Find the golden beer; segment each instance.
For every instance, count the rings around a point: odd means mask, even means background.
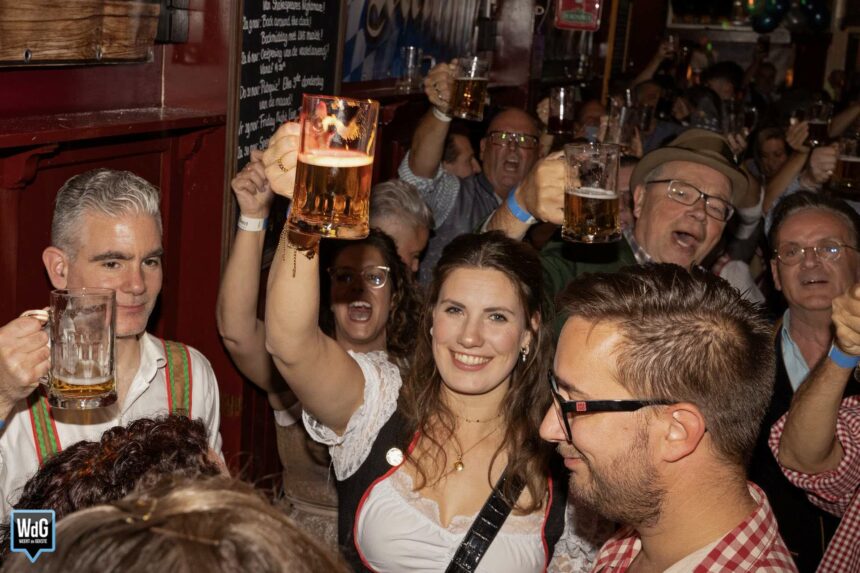
[[[488,84],[488,78],[459,77],[454,80],[454,92],[451,105],[451,114],[456,117],[474,121],[481,121],[483,118],[483,111],[486,99]]]
[[[73,399],[84,399],[101,397],[110,393],[115,393],[115,379],[111,376],[106,378],[102,377],[93,379],[75,378],[53,378],[51,384],[54,392],[61,394],[64,398]]]
[[[583,187],[576,189],[569,189],[565,191],[563,237],[571,241],[589,243],[601,243],[619,240],[621,236],[619,213],[619,199],[617,193],[604,189],[589,187]]]
[[[297,165],[293,204],[288,223],[291,230],[305,234],[315,234],[325,237],[355,239],[366,237],[369,231],[368,220],[373,157],[360,152],[335,150],[331,149],[299,154]]]

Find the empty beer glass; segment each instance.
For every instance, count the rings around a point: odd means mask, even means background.
[[[379,103],[371,100],[356,100],[340,97],[304,94],[301,116],[301,138],[298,157],[293,202],[288,220],[289,230],[299,233],[333,238],[358,239],[368,236],[369,199]]]
[[[452,97],[450,113],[455,117],[480,122],[483,118],[483,111],[487,96],[489,66],[486,59],[476,56],[466,56],[458,59],[458,64],[454,72],[454,92]]]
[[[116,306],[115,291],[110,289],[90,288],[53,290],[50,294],[50,311],[27,311],[23,315],[35,317],[47,322],[51,351],[49,375],[43,381],[46,385],[49,405],[59,408],[89,409],[107,406],[116,402],[115,361],[115,334]]]
[[[429,62],[429,68],[435,67],[435,59],[431,56],[424,56],[421,49],[415,46],[403,46],[400,51],[400,73],[396,85],[398,91],[405,93],[420,91],[422,76],[422,66],[425,61]]]
[[[621,238],[619,214],[618,177],[620,146],[613,144],[587,143],[589,144],[567,144],[564,149],[567,177],[565,188],[563,238],[569,241],[587,243],[602,243],[615,241]]]

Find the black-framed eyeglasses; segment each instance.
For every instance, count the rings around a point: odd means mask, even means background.
[[[488,133],[491,143],[498,146],[505,146],[512,144],[520,148],[529,150],[537,148],[539,142],[538,138],[532,135],[514,132],[496,131],[492,131]]]
[[[360,278],[369,287],[375,289],[384,287],[387,282],[390,272],[390,268],[386,266],[374,265],[358,269],[346,267],[331,266],[327,270],[334,286],[350,286],[356,283]]]
[[[824,240],[819,243],[819,245],[803,247],[795,243],[787,243],[780,246],[774,250],[774,254],[781,263],[788,266],[793,266],[798,264],[804,260],[807,252],[813,252],[817,260],[824,262],[830,262],[838,260],[846,249],[850,249],[856,251],[860,251],[858,248],[833,240]]]
[[[677,202],[689,206],[693,205],[698,201],[703,199],[705,203],[705,211],[707,215],[722,222],[726,222],[733,216],[735,209],[729,202],[722,198],[706,194],[693,185],[683,181],[674,179],[651,180],[647,184],[667,183],[667,196]]]
[[[570,416],[603,412],[633,412],[649,406],[660,406],[676,404],[677,402],[666,400],[565,400],[559,392],[558,382],[551,369],[548,374],[555,409],[565,431],[567,440],[572,442],[572,432],[570,426]]]

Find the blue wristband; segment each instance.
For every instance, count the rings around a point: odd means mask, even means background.
[[[837,365],[843,368],[856,368],[860,363],[860,356],[854,356],[845,353],[833,343],[827,356]]]
[[[516,200],[515,195],[516,188],[515,188],[509,192],[506,202],[507,207],[512,214],[521,222],[529,224],[533,224],[537,221],[533,216],[521,207]]]
[[[6,423],[5,419],[0,418],[0,431],[1,431],[5,428],[6,424]]]

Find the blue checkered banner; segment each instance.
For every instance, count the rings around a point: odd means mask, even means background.
[[[400,72],[400,48],[404,46],[416,46],[439,61],[446,61],[470,51],[480,0],[348,0],[343,59],[343,81],[361,81],[380,80],[397,77]]]

